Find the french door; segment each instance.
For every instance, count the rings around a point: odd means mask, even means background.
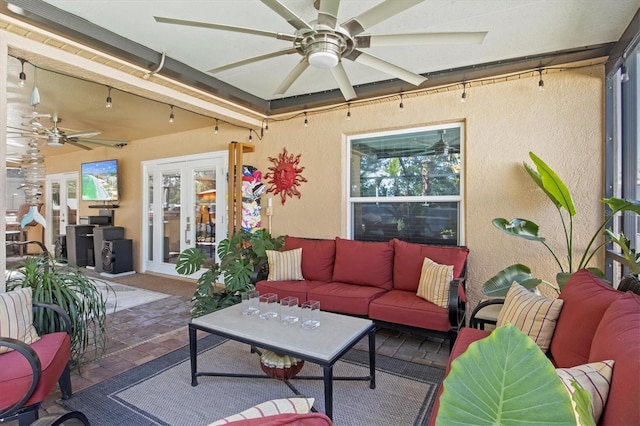
[[[227,151],[203,155],[179,157],[143,162],[144,205],[148,207],[143,219],[143,263],[145,271],[156,272],[169,275],[176,275],[175,266],[179,253],[189,247],[200,247],[210,258],[215,259],[217,243],[226,238],[226,193]]]
[[[78,224],[78,172],[70,172],[68,173],[46,175],[46,186],[47,202],[45,206],[45,217],[47,225],[45,232],[45,244],[50,252],[54,254],[56,240],[59,236],[66,235],[66,226]]]

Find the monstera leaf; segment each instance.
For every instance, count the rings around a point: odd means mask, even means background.
[[[540,284],[543,280],[532,278],[530,267],[520,264],[514,264],[504,269],[484,283],[482,290],[484,294],[490,297],[505,297],[509,289],[514,281],[518,282],[526,288],[531,289]]]
[[[571,398],[558,377],[552,364],[534,342],[512,325],[505,325],[494,330],[489,336],[470,345],[467,350],[452,362],[450,371],[443,384],[444,389],[440,399],[440,405],[436,425],[477,425],[481,424],[494,425],[576,425],[576,419],[572,405]],[[585,400],[581,396],[576,402],[583,411]]]
[[[177,272],[182,275],[190,275],[194,273],[199,270],[206,262],[207,258],[203,251],[198,248],[188,248],[179,254],[176,264],[175,268]]]

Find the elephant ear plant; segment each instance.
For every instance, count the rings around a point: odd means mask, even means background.
[[[530,220],[519,218],[509,220],[502,218],[493,219],[492,223],[495,227],[509,235],[540,243],[549,251],[558,266],[559,271],[556,276],[557,286],[548,282],[558,291],[562,288],[570,276],[578,270],[586,268],[600,276],[605,276],[599,269],[587,267],[592,259],[606,243],[602,237],[605,229],[616,214],[620,212],[631,212],[640,213],[640,202],[636,200],[629,200],[614,198],[601,199],[600,202],[607,205],[609,209],[605,214],[605,218],[590,240],[583,253],[578,253],[574,246],[574,218],[576,211],[570,191],[562,180],[547,164],[530,151],[529,155],[536,168],[524,162],[525,169],[536,184],[540,187],[557,209],[562,225],[566,247],[566,255],[561,256],[546,242],[545,238],[539,235],[539,225]],[[513,282],[513,274],[517,273],[526,278],[519,282],[527,288],[535,287],[541,280],[532,279],[529,268],[520,264],[510,266],[493,277],[484,285],[483,290],[488,296],[504,296]]]
[[[273,238],[266,230],[260,229],[251,233],[243,230],[236,232],[230,238],[220,241],[217,251],[220,262],[212,262],[197,280],[196,290],[192,299],[193,305],[191,313],[193,317],[198,317],[217,310],[240,302],[240,293],[253,288],[252,279],[255,275],[262,272],[259,268],[267,262],[266,250],[279,250],[283,245],[284,237]],[[182,275],[191,275],[198,271],[207,264],[210,259],[198,248],[189,248],[180,253],[176,265],[176,271]],[[219,278],[222,273],[224,285],[219,284]]]

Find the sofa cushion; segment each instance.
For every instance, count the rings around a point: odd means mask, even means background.
[[[535,341],[544,353],[548,350],[554,331],[557,319],[562,308],[563,300],[559,299],[552,300],[535,294],[528,290],[515,281],[510,288],[505,298],[505,303],[498,316],[496,326],[497,327],[507,324],[512,324],[525,334]]]
[[[423,261],[419,285],[416,295],[442,308],[448,308],[449,296],[449,290],[450,284],[453,278],[453,266],[449,265],[442,265],[437,263],[426,257]]]
[[[398,239],[392,239],[394,250],[393,273],[393,289],[412,291],[417,291],[423,260],[426,257],[440,264],[453,265],[453,274],[454,278],[458,278],[462,273],[469,251],[467,247],[454,247],[427,245],[406,242]]]
[[[300,303],[302,303],[307,300],[307,294],[310,288],[326,284],[325,282],[304,280],[302,281],[294,280],[296,281],[268,281],[264,280],[256,283],[256,288],[261,294],[274,293],[278,295],[278,300],[279,300],[287,296],[297,297]]]
[[[7,292],[0,293],[0,336],[19,340],[27,344],[31,344],[37,341],[39,337],[32,323],[32,289],[29,287],[25,288],[20,288]],[[0,354],[8,352],[12,350],[7,347],[0,347]]]
[[[555,369],[567,391],[572,398],[576,390],[572,384],[573,380],[591,396],[591,412],[592,418],[596,424],[602,413],[604,407],[607,401],[614,362],[613,360],[607,360],[605,361],[586,364],[570,368],[563,368]],[[578,424],[584,424],[579,419],[575,403],[572,399],[572,403],[575,411]]]
[[[367,315],[370,302],[385,293],[384,289],[373,287],[354,285],[349,283],[331,282],[308,289],[307,300],[315,300],[319,301],[321,310],[357,315]]]
[[[332,281],[337,282],[390,289],[392,285],[393,257],[393,242],[367,242],[336,238],[336,256],[333,274]]]
[[[302,248],[295,249],[282,251],[266,250],[269,268],[268,281],[295,280],[304,280],[301,267],[302,253]]]
[[[333,273],[336,248],[335,240],[319,239],[308,239],[289,236],[285,237],[284,249],[289,250],[298,248],[302,248],[302,274],[305,279],[315,281],[322,281],[327,282],[331,281]]]
[[[313,398],[294,397],[290,398],[276,399],[264,402],[241,412],[224,418],[208,425],[213,426],[225,425],[237,421],[242,420],[262,418],[282,414],[305,414],[310,412],[314,402]]]
[[[566,368],[587,363],[588,361],[592,338],[604,313],[612,302],[622,296],[623,293],[619,292],[587,270],[580,270],[573,274],[562,289],[559,299],[564,301],[563,305],[550,346],[550,352],[553,360],[557,367]]]
[[[448,310],[440,307],[417,296],[414,292],[398,290],[390,290],[371,302],[368,315],[371,319],[439,331],[450,331],[451,325],[449,321]]]
[[[610,359],[615,361],[609,394],[605,409],[599,423],[601,425],[640,425],[640,405],[638,401],[640,390],[640,296],[627,292],[622,294],[617,300],[613,301],[604,314],[594,334],[588,361],[593,362]]]
[[[310,412],[311,413],[299,414],[281,414],[252,419],[240,420],[229,423],[226,425],[233,426],[332,426],[332,421],[324,413]]]

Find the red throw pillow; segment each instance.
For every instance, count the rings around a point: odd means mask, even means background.
[[[333,277],[333,281],[360,285],[378,287],[391,290],[392,284],[393,254],[393,245],[391,241],[387,242],[366,242],[336,238],[336,257]]]
[[[302,274],[305,280],[312,280],[317,281],[330,282],[333,274],[335,253],[336,251],[335,240],[319,239],[310,239],[294,237],[286,235],[285,238],[284,250],[289,250],[302,248]]]
[[[459,247],[427,245],[406,242],[394,238],[392,241],[394,248],[393,281],[393,288],[396,289],[416,292],[420,278],[422,266],[425,256],[439,264],[448,265],[453,265],[453,277],[456,278],[460,276],[469,253],[469,249],[465,247]]]

